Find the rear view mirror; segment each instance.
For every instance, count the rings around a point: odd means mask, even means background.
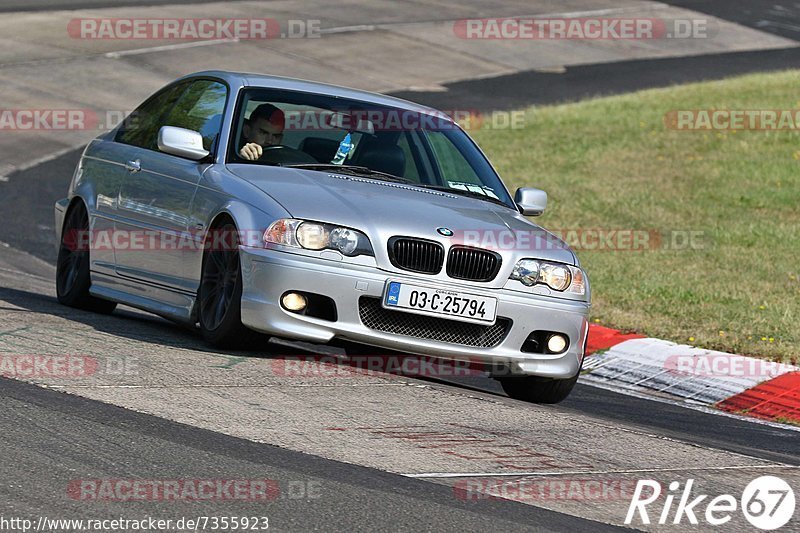
[[[534,188],[518,188],[515,194],[514,200],[519,210],[523,215],[534,216],[540,216],[544,211],[547,204],[547,193],[542,190]]]
[[[324,112],[322,118],[323,126],[329,129],[336,129],[367,134],[374,134],[375,128],[373,123],[365,117],[363,112],[349,113],[339,111],[333,112]]]
[[[209,151],[204,149],[202,135],[198,132],[182,128],[171,126],[163,126],[160,130],[158,136],[158,149],[163,152],[197,161],[206,157],[209,155]]]

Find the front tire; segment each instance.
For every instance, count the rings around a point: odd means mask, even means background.
[[[508,396],[515,399],[534,403],[555,404],[560,402],[567,398],[577,381],[580,372],[573,377],[565,379],[544,378],[535,376],[499,378],[502,387]]]
[[[57,262],[56,279],[56,290],[59,303],[71,307],[109,315],[116,307],[116,302],[96,298],[90,295],[89,290],[91,285],[90,272],[90,252],[89,247],[83,245],[88,241],[85,237],[89,235],[89,218],[83,203],[79,202],[68,211],[62,230]]]
[[[200,286],[198,292],[198,316],[201,333],[206,341],[213,346],[221,348],[236,348],[245,346],[254,340],[259,334],[241,324],[242,275],[241,271],[236,227],[230,222],[211,229],[226,236],[233,236],[231,244],[221,249],[211,249],[204,253]]]

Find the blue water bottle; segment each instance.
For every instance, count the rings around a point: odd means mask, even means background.
[[[331,162],[333,164],[342,165],[352,150],[354,146],[351,140],[351,135],[352,134],[348,133],[341,142],[334,158]]]

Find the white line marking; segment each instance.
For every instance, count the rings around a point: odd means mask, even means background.
[[[736,470],[767,469],[800,469],[800,466],[788,465],[781,463],[776,463],[772,465],[755,465],[747,466],[743,465],[714,467],[700,467],[653,469],[634,469],[591,471],[542,472],[508,472],[486,473],[427,473],[413,474],[407,473],[399,475],[412,478],[454,478],[477,477],[517,477],[524,476],[553,477],[569,475],[596,475],[619,474],[657,473],[666,472],[711,471]]]
[[[648,11],[669,8],[672,6],[659,2],[653,2],[647,5],[643,5],[620,8],[611,8],[592,10],[565,12],[561,12],[533,15],[525,18],[553,18],[560,17],[569,18],[599,16],[632,12]]]
[[[772,27],[782,29],[787,29],[793,31],[800,31],[800,26],[795,25],[781,22],[770,21],[766,20],[762,20],[758,22],[757,21],[756,26],[760,28]]]
[[[219,39],[200,41],[195,41],[187,43],[180,43],[151,47],[110,52],[103,54],[105,58],[116,59],[125,56],[130,56],[165,51],[191,48],[230,43],[237,43],[241,40],[237,38],[229,38],[227,39]]]
[[[393,24],[383,24],[379,25],[369,24],[363,24],[361,25],[357,25],[334,27],[326,29],[323,29],[318,32],[321,34],[328,34],[345,33],[352,32],[373,31],[381,27],[389,27]]]
[[[28,277],[49,283],[53,281],[51,278],[47,278],[33,274],[28,273],[12,269],[0,267],[0,272],[4,272],[13,274],[17,276],[21,276]],[[6,247],[10,248],[10,246],[6,243],[1,243]],[[16,249],[13,250],[17,252],[24,253]],[[47,262],[48,266],[51,265]],[[36,312],[35,310],[31,312]]]
[[[77,149],[84,147],[87,143],[82,143],[77,145],[69,146],[51,153],[45,156],[28,161],[19,165],[8,164],[2,167],[2,174],[0,174],[0,182],[8,182],[10,178],[6,175],[17,172],[24,171],[41,164],[46,163]]]

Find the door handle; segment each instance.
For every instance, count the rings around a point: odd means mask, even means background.
[[[139,172],[141,169],[141,160],[137,159],[132,161],[128,161],[125,165],[126,170],[127,170],[132,173]]]

